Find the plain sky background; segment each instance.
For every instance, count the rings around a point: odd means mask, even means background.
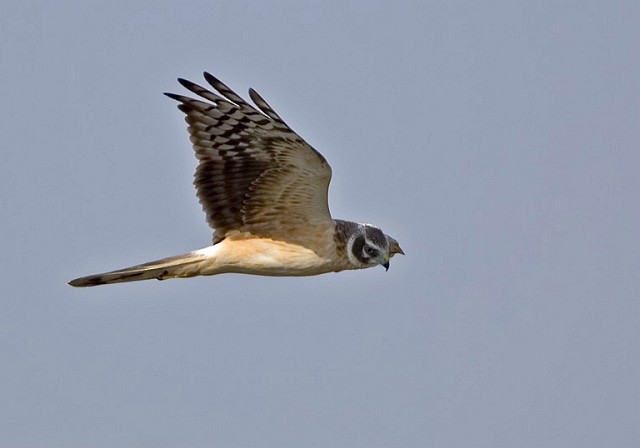
[[[117,2],[4,1],[0,15],[2,164],[1,178],[0,448],[53,447],[640,447],[640,3],[634,1],[249,2],[245,1]],[[334,170],[330,201],[333,217],[373,222],[400,241],[407,255],[393,259],[389,273],[380,268],[307,278],[266,278],[235,275],[77,289],[66,286],[69,279],[206,247],[212,238],[191,183],[195,164],[181,112],[161,92],[182,92],[177,76],[202,82],[201,71],[210,70],[242,95],[254,86],[298,133],[326,156]]]

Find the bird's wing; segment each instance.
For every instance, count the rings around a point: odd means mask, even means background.
[[[304,245],[308,241],[310,226],[333,226],[329,210],[327,195],[332,171],[327,161],[286,124],[274,110],[251,88],[249,94],[257,108],[246,102],[218,79],[205,72],[204,77],[217,93],[183,79],[178,79],[182,85],[207,101],[174,94],[165,94],[180,102],[179,109],[185,113],[188,130],[199,164],[196,170],[194,183],[209,224],[215,230],[214,242],[231,235],[246,233],[256,236],[282,240]]]

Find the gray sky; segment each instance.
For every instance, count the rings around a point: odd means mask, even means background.
[[[0,332],[0,447],[604,447],[640,447],[640,235],[640,87],[640,4],[634,1],[442,2],[249,2],[243,1],[117,2],[8,2],[0,16],[3,161],[0,166],[3,293]],[[335,172],[329,198],[334,217],[372,222],[400,241],[407,255],[394,258],[389,273],[380,268],[308,278],[262,278],[237,275],[73,289],[65,283],[74,278],[208,246],[211,236],[191,183],[195,163],[181,114],[162,91],[183,92],[175,79],[180,76],[200,82],[202,70],[211,71],[244,96],[249,86],[258,90],[296,131],[327,157]]]

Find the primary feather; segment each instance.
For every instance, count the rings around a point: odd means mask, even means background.
[[[180,78],[180,83],[201,99],[169,93],[165,94],[179,103],[178,108],[185,113],[190,137],[198,162],[194,183],[209,224],[214,230],[212,246],[185,254],[73,280],[69,284],[73,286],[87,286],[143,280],[210,275],[229,272],[275,276],[314,275],[347,269],[360,269],[378,265],[389,266],[389,258],[402,251],[396,241],[374,226],[332,219],[328,205],[328,189],[332,172],[325,158],[294,132],[258,93],[250,88],[249,94],[256,106],[251,105],[212,75],[203,75],[214,91]]]

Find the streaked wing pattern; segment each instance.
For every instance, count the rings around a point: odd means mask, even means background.
[[[210,90],[183,79],[178,79],[181,84],[201,99],[167,93],[169,97],[179,102],[178,108],[185,113],[188,130],[198,161],[194,183],[209,224],[214,230],[213,245],[191,252],[72,280],[69,285],[80,287],[154,279],[160,280],[229,273],[275,276],[309,276],[351,269],[361,269],[378,266],[388,269],[390,259],[396,253],[404,254],[397,241],[374,225],[332,219],[328,207],[328,189],[331,178],[331,168],[325,159],[288,126],[272,108],[251,88],[248,93],[256,106],[249,104],[216,78],[205,72],[204,77],[214,90]]]
[[[165,94],[180,102],[179,109],[185,113],[189,134],[199,162],[195,175],[194,183],[209,224],[215,229],[214,242],[223,239],[231,231],[248,232],[252,235],[303,244],[309,241],[308,228],[317,225],[322,227],[332,225],[327,196],[331,175],[331,168],[325,159],[288,126],[266,102],[251,88],[250,96],[260,110],[248,103],[212,75],[205,73],[205,78],[218,94],[184,79],[179,80],[182,85],[208,102],[174,94]]]

